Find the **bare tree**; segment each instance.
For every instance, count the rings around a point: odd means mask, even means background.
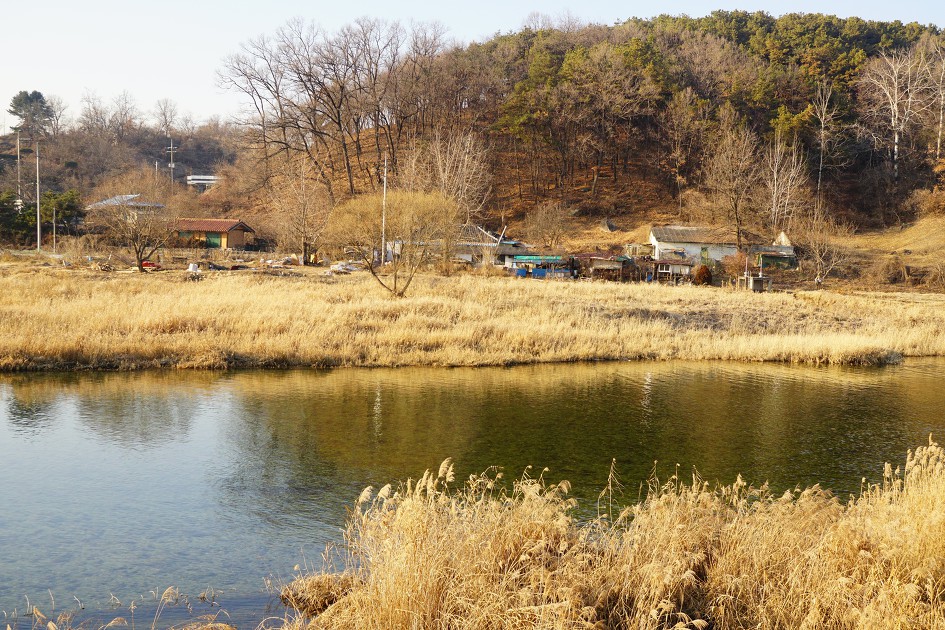
[[[109,127],[112,134],[115,139],[120,142],[140,125],[140,116],[138,108],[134,98],[128,91],[124,91],[113,99],[113,105],[109,119]]]
[[[680,214],[682,210],[682,192],[695,170],[695,159],[702,144],[708,125],[708,108],[706,102],[698,98],[689,86],[681,91],[676,92],[668,105],[659,115],[660,130],[668,149],[668,166],[676,188],[676,193]]]
[[[96,199],[106,199],[88,206],[86,217],[87,224],[102,231],[117,244],[128,247],[134,255],[139,272],[144,272],[144,263],[168,242],[173,232],[177,217],[174,195],[186,195],[186,191],[179,191],[164,178],[158,178],[148,169],[141,169],[124,174],[105,183],[96,190]]]
[[[489,150],[473,131],[443,137],[437,132],[430,142],[413,141],[401,153],[396,181],[398,188],[408,191],[439,194],[450,202],[442,206],[441,231],[443,271],[449,274],[451,262],[462,225],[471,223],[483,208],[491,191],[488,158]]]
[[[82,110],[79,120],[79,125],[82,130],[90,133],[105,134],[108,130],[110,113],[108,107],[103,104],[99,96],[93,92],[86,92],[82,98]]]
[[[632,47],[603,42],[588,48],[575,48],[566,55],[560,74],[563,79],[551,93],[552,102],[556,107],[557,119],[551,127],[555,145],[559,147],[563,169],[570,169],[569,161],[575,157],[589,158],[593,174],[591,193],[596,193],[600,171],[604,165],[605,156],[612,156],[614,177],[619,176],[616,160],[621,148],[632,144],[637,132],[636,122],[642,117],[651,114],[659,97],[659,89],[647,73],[633,59]]]
[[[762,178],[768,194],[769,221],[776,228],[783,229],[789,226],[800,203],[803,191],[807,184],[807,172],[804,154],[796,137],[789,147],[782,138],[782,132],[778,129],[764,155],[763,172]]]
[[[66,129],[69,124],[66,114],[68,106],[62,98],[58,96],[52,95],[47,100],[50,110],[50,131],[53,137],[57,137]]]
[[[349,193],[354,194],[355,187],[348,141],[352,130],[352,111],[354,59],[340,39],[331,38],[316,26],[295,19],[278,30],[272,39],[262,37],[245,44],[242,52],[226,60],[226,72],[221,78],[224,85],[241,91],[252,99],[255,114],[252,124],[258,131],[260,143],[270,158],[279,152],[299,152],[308,156],[314,169],[334,201],[333,179],[339,161],[346,176]]]
[[[331,205],[326,192],[313,173],[310,163],[302,155],[294,158],[286,158],[275,167],[267,184],[268,198],[282,232],[279,236],[280,245],[299,249],[307,265],[309,256],[317,251],[320,237],[328,222],[331,212]]]
[[[714,106],[728,99],[737,99],[755,83],[763,71],[762,63],[735,44],[716,35],[702,31],[685,29],[679,32],[666,32],[658,34],[658,43],[670,58],[674,58],[686,84],[691,85],[699,96],[709,99]]]
[[[178,118],[178,109],[176,104],[172,99],[165,98],[157,101],[155,105],[154,116],[160,130],[166,137],[170,137]]]
[[[914,48],[907,51],[883,52],[868,63],[861,78],[861,101],[865,107],[864,116],[877,128],[879,139],[889,144],[893,168],[894,179],[898,181],[903,138],[911,131],[921,115],[929,106],[927,85],[929,76],[923,56]]]
[[[704,172],[704,183],[734,223],[736,231],[736,241],[738,249],[742,249],[742,232],[748,206],[760,177],[757,139],[754,133],[738,120],[734,111],[729,105],[720,111],[720,126],[714,148],[706,161]]]
[[[525,231],[528,239],[548,249],[555,250],[560,246],[567,232],[568,209],[562,202],[556,201],[543,204],[531,210],[526,217]]]
[[[391,133],[396,119],[391,115],[401,63],[400,62],[405,34],[399,23],[361,17],[352,25],[342,30],[345,46],[353,57],[356,70],[353,76],[353,96],[350,113],[352,134],[359,167],[370,175],[372,169],[366,168],[362,160],[364,149],[362,142],[362,133],[367,132],[373,143],[376,163],[380,163],[385,153],[396,163],[396,147]]]
[[[814,96],[810,104],[813,118],[816,123],[817,165],[817,174],[815,192],[819,196],[821,192],[823,177],[825,170],[832,167],[843,167],[838,158],[843,154],[845,141],[844,128],[839,110],[834,97],[832,84],[823,79],[817,82]]]
[[[489,149],[481,139],[472,130],[467,132],[444,137],[436,133],[430,146],[430,157],[437,187],[442,195],[454,202],[463,219],[468,223],[481,211],[488,199],[491,189],[489,166]]]
[[[847,261],[849,253],[843,242],[853,234],[853,228],[846,224],[840,223],[829,216],[821,203],[817,200],[811,210],[800,223],[798,230],[804,258],[810,262],[813,267],[814,279],[819,286],[824,282],[834,269]]]
[[[945,128],[945,44],[940,40],[929,40],[927,47],[928,62],[926,67],[929,75],[928,85],[931,96],[930,108],[934,120],[936,142],[935,147],[935,161],[937,165],[942,159],[943,128]]]
[[[468,103],[465,99],[468,90],[476,90],[478,77],[472,76],[464,70],[452,64],[445,73],[444,65],[454,62],[443,55],[446,48],[446,29],[441,24],[413,24],[393,85],[390,116],[399,123],[392,130],[396,137],[423,135],[434,127],[435,121],[447,118],[438,113],[438,109],[463,109]],[[451,82],[454,73],[459,76],[457,82]],[[449,123],[448,119],[438,121]]]

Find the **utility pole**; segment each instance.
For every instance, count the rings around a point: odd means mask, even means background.
[[[39,165],[39,143],[38,139],[34,139],[34,148],[36,160],[36,201],[37,223],[37,252],[41,251],[41,235],[40,188]]]
[[[300,185],[301,197],[300,199],[302,212],[301,221],[301,231],[303,266],[309,265],[309,253],[307,237],[307,199],[305,195],[305,179],[304,172],[305,162],[304,159],[300,161]]]
[[[17,198],[22,200],[21,181],[21,177],[20,146],[20,131],[21,130],[17,129]]]
[[[386,262],[386,205],[387,183],[387,156],[385,155],[384,167],[383,184],[382,207],[382,224],[381,257],[381,266]]]
[[[166,150],[167,153],[169,153],[170,159],[168,166],[170,170],[170,175],[171,183],[175,182],[174,181],[174,168],[175,170],[174,154],[177,149],[174,146],[172,138],[169,138],[170,142],[170,146]]]

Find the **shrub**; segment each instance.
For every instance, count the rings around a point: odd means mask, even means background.
[[[925,278],[926,285],[937,290],[945,290],[945,261],[938,261],[933,263]]]
[[[918,217],[929,216],[945,216],[945,190],[936,188],[935,190],[915,190],[909,197],[906,203],[907,207],[913,211]]]
[[[890,256],[884,258],[876,263],[873,268],[871,276],[876,280],[883,283],[894,284],[903,282],[907,279],[907,275],[905,265],[902,259],[898,256]]]
[[[730,278],[735,278],[743,275],[746,269],[747,255],[743,252],[737,252],[736,254],[725,256],[721,261],[724,272]]]
[[[711,271],[707,265],[698,265],[693,272],[693,284],[700,285],[711,285],[713,280]]]

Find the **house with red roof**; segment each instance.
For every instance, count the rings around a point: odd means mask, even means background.
[[[243,249],[252,239],[255,231],[241,220],[231,219],[183,218],[177,220],[175,227],[175,237],[179,242],[186,243],[199,247],[231,249]]]

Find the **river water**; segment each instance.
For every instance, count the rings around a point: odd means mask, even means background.
[[[759,364],[705,363],[615,363],[476,369],[405,369],[213,373],[175,372],[0,375],[0,622],[31,626],[23,614],[34,605],[47,614],[77,609],[80,618],[152,616],[155,600],[170,585],[189,595],[196,614],[220,610],[200,604],[197,595],[210,592],[238,627],[254,627],[266,614],[281,615],[266,586],[290,579],[298,567],[318,566],[326,543],[339,542],[346,512],[363,488],[415,477],[452,456],[459,478],[499,465],[513,479],[530,466],[550,481],[570,480],[582,514],[592,515],[613,458],[630,502],[653,471],[663,479],[678,469],[685,478],[696,468],[705,479],[730,484],[739,472],[751,484],[769,483],[777,490],[819,483],[842,496],[859,491],[862,478],[880,479],[884,461],[903,462],[907,450],[945,433],[945,387],[940,386],[945,360],[914,360],[884,368],[820,368]]]

